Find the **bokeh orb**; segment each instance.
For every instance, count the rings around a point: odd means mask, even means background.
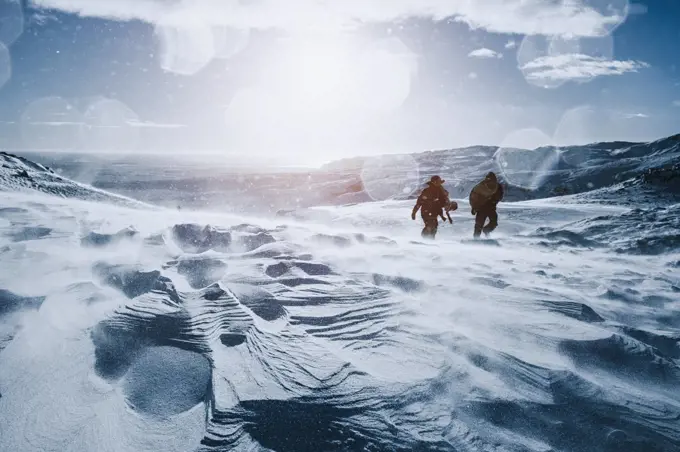
[[[79,110],[66,100],[60,97],[48,97],[35,100],[28,105],[21,116],[20,126],[22,141],[27,148],[32,149],[72,150],[79,148],[81,128],[83,124],[83,115]]]
[[[611,35],[596,37],[559,36],[541,36],[533,35],[524,37],[517,53],[517,61],[519,69],[528,83],[545,89],[555,89],[570,81],[577,82],[587,82],[597,77],[597,71],[593,71],[593,67],[598,65],[602,61],[608,61],[612,59],[614,54],[614,41]]]
[[[529,128],[516,131],[508,135],[504,140],[494,156],[498,170],[506,181],[512,185],[529,190],[539,189],[551,172],[556,169],[560,159],[560,151],[552,145],[553,141],[548,135],[538,129]]]
[[[522,73],[526,81],[530,84],[539,87],[549,89],[554,89],[563,85],[567,81],[560,77],[554,70],[554,66],[560,63],[561,59],[569,58],[575,50],[578,52],[578,40],[571,40],[540,35],[526,35],[522,41],[517,52],[517,60],[518,68]]]
[[[0,89],[2,89],[7,82],[11,79],[12,72],[12,68],[11,57],[9,51],[5,45],[0,41]]]
[[[411,92],[412,79],[417,69],[417,64],[413,53],[399,38],[391,37],[371,43],[365,48],[359,57],[359,63],[357,67],[357,76],[355,92],[355,101],[362,109],[383,112],[393,111],[401,106],[409,96]]]
[[[0,0],[0,44],[2,44],[6,47],[10,47],[23,33],[24,29],[24,17],[22,4],[21,0]]]
[[[392,199],[402,199],[409,196],[421,187],[419,166],[416,160],[409,155],[383,155],[385,156],[370,157],[365,160],[360,175],[364,190],[373,201],[382,201]]]
[[[565,112],[561,118],[554,134],[554,142],[563,146],[583,145],[593,142],[593,137],[601,135],[601,129],[608,120],[603,115],[591,106],[586,105],[573,108]],[[593,153],[592,149],[584,148],[575,149],[571,148],[563,148],[562,158],[567,164],[576,167],[581,167],[592,161]]]
[[[599,36],[611,35],[613,31],[626,21],[631,11],[629,0],[581,0],[582,7],[590,11],[595,14],[599,15],[599,21],[602,25],[596,34]]]
[[[81,129],[81,137],[82,145],[86,150],[130,152],[136,149],[139,143],[140,133],[140,123],[138,115],[124,103],[115,99],[102,98],[91,103],[83,115],[83,125]]]
[[[212,26],[212,31],[214,46],[214,57],[220,59],[228,59],[233,57],[240,53],[249,45],[250,39],[250,30],[223,26]]]
[[[175,20],[160,21],[155,27],[155,33],[159,43],[161,67],[164,71],[186,76],[190,76],[198,73],[213,61],[216,56],[216,45],[222,45],[224,52],[227,45],[225,35],[224,39],[216,37],[212,27],[206,24],[196,23],[185,23]]]

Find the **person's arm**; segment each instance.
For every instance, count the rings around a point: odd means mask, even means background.
[[[450,204],[450,200],[449,193],[446,189],[442,187],[442,196],[443,196],[442,200],[442,204],[445,206],[449,205]]]
[[[414,220],[416,219],[416,215],[418,211],[421,207],[421,198],[419,197],[412,211],[411,217],[413,221]]]
[[[504,199],[504,188],[502,183],[499,183],[498,186],[498,192],[496,204]]]

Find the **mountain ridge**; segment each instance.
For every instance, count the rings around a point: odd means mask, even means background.
[[[37,168],[29,166],[27,158],[12,164],[22,167],[10,174],[20,177],[33,172],[50,183],[64,183],[64,177],[90,184],[94,188],[155,205],[242,211],[256,210],[273,213],[280,210],[323,205],[338,205],[387,200],[405,200],[415,198],[431,175],[437,174],[443,177],[452,199],[466,199],[473,186],[490,171],[495,171],[506,186],[506,201],[520,201],[577,195],[576,200],[594,199],[600,194],[610,198],[606,192],[620,189],[622,183],[627,191],[643,190],[646,196],[658,196],[668,202],[678,202],[680,195],[672,186],[674,170],[680,163],[680,134],[645,143],[619,141],[560,147],[540,147],[532,150],[491,146],[472,146],[456,149],[340,159],[314,170],[270,173],[233,173],[208,161],[186,168],[169,159],[155,158],[145,160],[132,156],[98,161],[96,155],[87,160],[68,161],[68,156],[38,155],[34,158],[44,164]],[[50,165],[59,168],[59,175],[49,169]],[[27,180],[14,185],[31,186]],[[635,194],[620,199],[634,199]]]

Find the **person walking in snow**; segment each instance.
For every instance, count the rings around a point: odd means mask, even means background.
[[[471,213],[476,216],[474,228],[474,238],[479,238],[482,232],[487,236],[498,226],[497,204],[504,198],[504,190],[502,184],[499,183],[497,177],[494,172],[489,172],[486,176],[483,181],[476,185],[471,192],[469,199],[471,207]],[[485,225],[487,218],[490,222]]]
[[[416,215],[419,209],[425,226],[420,234],[424,238],[429,238],[434,239],[438,229],[438,217],[441,216],[445,221],[444,212],[445,209],[450,222],[452,222],[448,212],[457,208],[457,204],[453,206],[449,199],[448,193],[443,187],[444,180],[439,176],[435,174],[427,184],[428,186],[421,192],[412,211],[412,220],[416,220]]]

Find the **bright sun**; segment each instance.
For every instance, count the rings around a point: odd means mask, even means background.
[[[412,77],[416,75],[417,62],[407,47],[397,37],[371,41],[354,35],[321,33],[283,38],[261,58],[261,65],[248,87],[237,93],[225,111],[225,122],[230,140],[245,148],[262,149],[281,149],[283,145],[294,149],[299,153],[309,151],[311,156],[321,146],[340,146],[351,141],[352,134],[368,133],[372,123],[392,114],[401,107],[410,94]]]
[[[257,90],[268,95],[273,108],[282,108],[290,114],[308,116],[321,113],[355,114],[362,111],[384,111],[397,109],[408,96],[415,65],[412,55],[403,43],[395,38],[366,42],[354,36],[321,34],[290,37],[281,41],[272,58],[266,60],[263,67],[264,77]]]

